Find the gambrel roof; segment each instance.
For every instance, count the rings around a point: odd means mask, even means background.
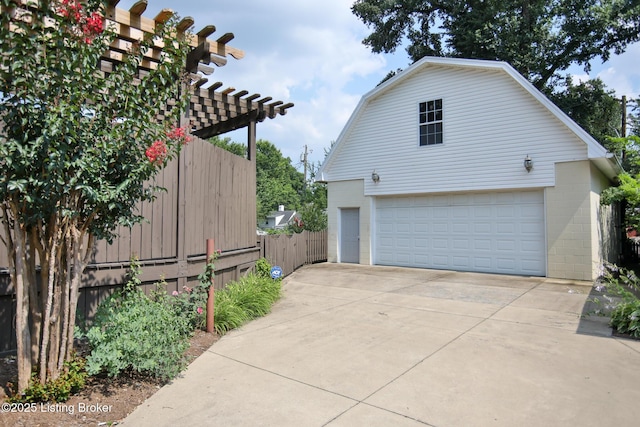
[[[394,89],[411,77],[433,66],[472,70],[488,70],[500,72],[512,79],[537,102],[555,117],[581,141],[586,145],[588,158],[606,175],[612,179],[621,169],[618,160],[591,136],[506,62],[485,60],[433,57],[425,57],[398,74],[374,88],[363,96],[343,129],[324,162],[319,171],[320,181],[324,181],[328,178],[326,173],[338,157],[342,145],[348,138],[355,124],[362,116],[367,106],[374,100]]]

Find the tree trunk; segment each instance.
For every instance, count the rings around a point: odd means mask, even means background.
[[[47,355],[50,333],[50,327],[53,302],[54,289],[55,271],[55,264],[57,245],[57,232],[51,247],[51,251],[48,256],[49,265],[48,266],[48,283],[46,295],[46,303],[44,309],[44,313],[40,351],[40,375],[39,373],[40,382],[44,384],[46,380],[47,368]]]
[[[73,255],[74,251],[73,232],[71,229],[66,233],[65,260],[65,273],[64,288],[61,295],[63,306],[61,313],[61,325],[59,347],[58,364],[57,368],[59,372],[62,370],[64,363],[71,352],[67,352],[68,348],[68,338],[69,320],[70,316],[75,317],[75,313],[70,310],[70,288],[73,275]],[[70,347],[73,348],[73,335],[72,333]]]
[[[84,240],[84,235],[77,229],[72,229],[73,262],[69,293],[68,326],[66,331],[66,350],[66,354],[70,357],[73,351],[73,341],[75,325],[75,317],[79,293],[79,288],[81,276],[86,265],[87,256],[82,257],[82,244]],[[92,245],[93,240],[90,236],[87,245]],[[87,253],[91,250],[88,246]]]
[[[42,310],[43,304],[41,300],[44,296],[38,294],[38,286],[37,288],[38,278],[36,266],[38,261],[37,255],[38,247],[34,242],[37,242],[38,230],[34,227],[29,234],[29,240],[28,255],[26,273],[29,277],[28,281],[31,285],[29,286],[30,310],[31,346],[31,360],[32,366],[37,366],[39,357],[39,347],[42,328]],[[45,270],[44,274],[46,274],[46,267],[42,266]],[[40,260],[45,259],[41,255]]]
[[[29,282],[25,283],[26,251],[26,243],[25,232],[21,227],[18,220],[14,220],[13,234],[14,242],[14,260],[15,271],[14,275],[15,279],[14,283],[16,295],[16,327],[17,349],[18,381],[18,393],[23,392],[28,386],[32,368],[31,339],[29,320]]]

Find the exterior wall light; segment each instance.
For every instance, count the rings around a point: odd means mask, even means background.
[[[527,155],[524,160],[524,167],[527,171],[529,173],[533,168],[533,162],[531,158]]]
[[[380,180],[380,176],[376,173],[375,169],[372,173],[371,178],[374,183],[378,183]]]

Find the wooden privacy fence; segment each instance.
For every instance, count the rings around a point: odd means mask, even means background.
[[[326,261],[327,257],[327,231],[317,232],[304,231],[294,235],[276,235],[260,236],[254,247],[223,252],[215,262],[215,289],[223,289],[226,284],[238,278],[252,268],[259,257],[264,257],[273,265],[281,266],[285,277],[303,265]],[[112,263],[109,268],[106,263],[91,265],[85,273],[78,308],[78,315],[83,319],[92,319],[98,304],[117,289],[124,283],[126,270],[129,264],[125,263]],[[4,271],[0,273],[0,354],[15,350],[15,301],[8,274]],[[142,260],[143,275],[143,288],[148,292],[166,271],[170,271],[176,267],[170,259]],[[197,277],[204,268],[206,255],[202,254],[188,258],[183,274],[188,274],[186,283],[190,286],[197,284]],[[173,273],[170,277],[165,276],[168,291],[181,290]],[[202,245],[206,251],[206,243],[203,238]],[[96,280],[97,276],[103,279]]]
[[[140,213],[149,221],[130,228],[121,228],[117,239],[110,245],[103,241],[97,243],[91,262],[83,274],[78,305],[78,314],[81,319],[92,320],[100,303],[125,283],[131,257],[135,255],[139,259],[142,271],[141,278],[145,292],[150,292],[162,277],[166,282],[168,292],[195,285],[206,264],[206,238],[215,238],[215,248],[222,251],[215,263],[215,289],[221,289],[229,282],[237,279],[253,267],[262,255],[272,264],[281,266],[285,276],[304,264],[327,260],[326,231],[315,233],[305,232],[291,236],[280,235],[256,237],[256,192],[255,161],[235,155],[198,138],[194,138],[178,157],[167,165],[155,179],[155,184],[166,188],[153,203],[141,203]],[[8,271],[2,268],[7,259],[6,248],[0,243],[0,354],[15,349],[15,298]]]
[[[258,243],[260,250],[260,256],[268,260],[273,265],[281,266],[284,276],[288,275],[303,265],[327,260],[327,231],[315,232],[310,232],[305,230],[301,234],[285,235],[286,234],[260,236]]]
[[[103,241],[97,243],[91,262],[83,274],[78,305],[78,315],[83,319],[91,320],[99,304],[125,282],[131,256],[136,255],[141,263],[143,287],[147,293],[161,277],[166,280],[168,293],[196,282],[206,263],[206,237],[215,237],[216,248],[224,251],[216,263],[216,287],[220,287],[252,268],[261,253],[256,243],[256,192],[255,161],[238,156],[198,138],[184,148],[179,157],[168,164],[156,177],[155,184],[166,188],[153,203],[142,203],[138,209],[148,221],[133,227],[118,229],[119,237],[110,245]],[[15,298],[8,271],[3,268],[7,260],[6,248],[0,243],[0,353],[15,348]]]

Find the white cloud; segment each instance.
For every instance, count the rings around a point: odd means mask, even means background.
[[[367,27],[351,13],[352,0],[301,1],[297,0],[182,0],[151,0],[146,16],[153,17],[161,8],[172,8],[182,16],[192,16],[195,21],[195,31],[211,23],[218,28],[211,39],[232,31],[236,38],[229,44],[245,51],[245,58],[239,61],[230,57],[227,65],[218,69],[209,77],[210,82],[222,81],[226,87],[230,86],[295,104],[288,114],[258,124],[258,137],[271,141],[295,162],[306,144],[313,149],[312,161],[323,160],[325,147],[337,138],[361,96],[375,87],[390,69],[405,68],[410,63],[402,47],[393,55],[374,55],[360,42],[368,33]],[[640,95],[640,69],[637,65],[640,54],[640,42],[628,48],[625,54],[612,57],[607,64],[594,64],[590,76],[599,77],[619,96],[623,94],[635,98]],[[579,82],[588,78],[582,69],[574,66],[569,70]],[[122,0],[118,7],[128,8],[135,0]],[[246,138],[246,132],[235,132],[231,138]]]
[[[625,95],[629,98],[636,98],[640,96],[640,68],[638,68],[638,58],[640,58],[640,43],[635,43],[627,48],[626,52],[620,55],[612,55],[610,59],[605,63],[593,63],[591,71],[587,76],[579,67],[572,67],[569,71],[574,73],[573,76],[574,82],[578,82],[585,81],[591,78],[599,78],[604,82],[608,89],[615,91],[617,97]]]
[[[584,73],[582,74],[573,74],[571,75],[571,79],[572,83],[576,85],[582,83],[586,82],[592,78],[589,74]]]
[[[218,28],[211,38],[233,31],[235,38],[229,45],[245,51],[245,57],[239,61],[229,58],[227,65],[217,69],[209,78],[210,83],[222,80],[226,88],[230,86],[295,104],[286,115],[258,124],[258,137],[271,141],[296,163],[305,144],[313,150],[312,162],[324,159],[324,150],[339,134],[362,94],[374,87],[387,72],[385,59],[379,55],[374,55],[360,42],[366,35],[366,28],[350,11],[352,0],[326,0],[320,1],[262,0],[185,0],[178,3],[173,0],[151,0],[146,16],[153,17],[161,8],[172,8],[182,16],[192,16],[195,21],[195,31],[211,23]],[[241,131],[228,135],[244,142],[247,132]],[[127,9],[135,0],[123,0],[118,6]]]

